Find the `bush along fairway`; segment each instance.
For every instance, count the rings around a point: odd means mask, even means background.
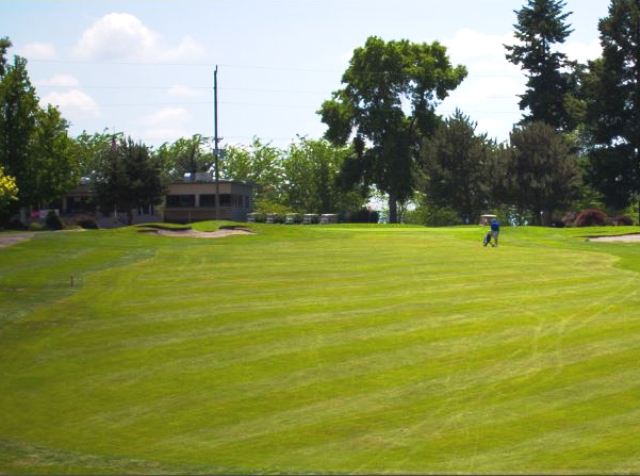
[[[0,472],[19,473],[639,473],[640,462],[640,244],[592,243],[583,235],[612,233],[620,229],[502,229],[499,248],[483,248],[484,227],[431,229],[405,226],[295,226],[254,224],[256,234],[215,239],[177,239],[128,229],[37,233],[33,239],[0,249]],[[195,230],[210,231],[218,226],[211,222],[192,225]]]

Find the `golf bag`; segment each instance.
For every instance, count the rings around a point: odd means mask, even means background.
[[[487,246],[490,242],[492,237],[492,235],[490,231],[484,236],[483,241],[483,246]]]

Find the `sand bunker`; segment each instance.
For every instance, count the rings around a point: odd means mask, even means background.
[[[640,242],[640,233],[635,233],[631,234],[621,235],[615,236],[611,236],[589,237],[588,239],[589,241],[600,242],[618,242],[625,243]]]
[[[24,233],[4,234],[0,234],[0,248],[8,246],[30,239],[34,236],[34,232],[28,232]]]

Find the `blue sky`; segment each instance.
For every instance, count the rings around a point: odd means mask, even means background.
[[[333,90],[340,88],[340,79],[354,48],[361,46],[369,35],[377,35],[386,40],[405,38],[417,42],[439,41],[447,46],[453,63],[467,65],[469,77],[438,109],[446,115],[459,108],[478,122],[478,130],[503,141],[520,115],[517,95],[524,90],[523,72],[505,61],[502,44],[511,42],[516,9],[522,7],[524,0],[449,1],[409,0],[280,0],[32,1],[0,0],[0,36],[9,36],[15,46],[10,52],[28,57],[30,74],[42,102],[59,105],[74,135],[84,130],[91,132],[114,128],[153,145],[195,133],[213,136],[213,65],[219,64],[219,131],[224,144],[246,144],[255,136],[283,147],[298,135],[319,138],[325,129],[316,111]],[[600,55],[597,21],[607,13],[607,0],[568,0],[566,9],[574,12],[569,20],[575,30],[563,48],[573,59],[584,60]]]

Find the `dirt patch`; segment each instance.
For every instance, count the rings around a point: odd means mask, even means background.
[[[24,241],[31,239],[35,233],[31,232],[26,232],[24,233],[0,234],[0,248],[5,247]]]
[[[178,230],[174,231],[166,230],[149,230],[153,233],[163,236],[179,237],[212,239],[213,238],[220,238],[233,235],[247,235],[254,234],[251,230],[237,228],[235,229],[221,229],[211,232],[205,232],[193,230]]]
[[[640,233],[634,233],[632,234],[621,235],[615,236],[607,236],[589,237],[587,241],[602,242],[616,242],[627,243],[640,242]]]

